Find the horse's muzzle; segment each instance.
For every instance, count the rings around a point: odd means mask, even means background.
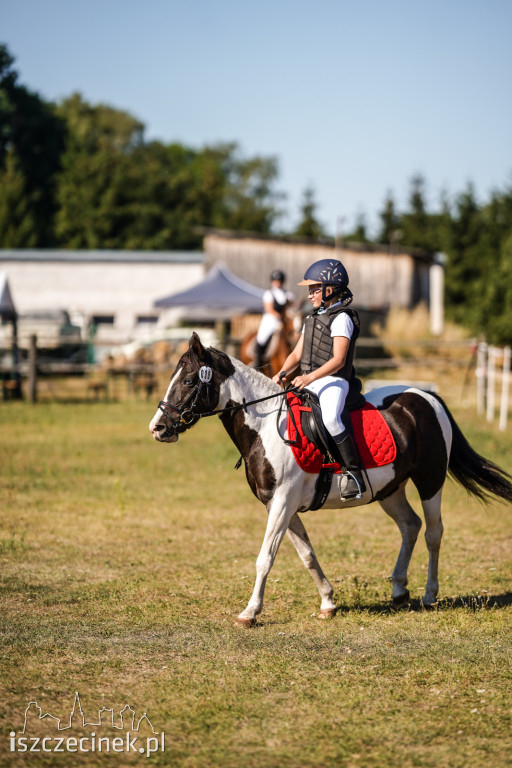
[[[179,436],[178,429],[170,429],[168,425],[164,423],[158,423],[154,425],[150,425],[150,430],[153,437],[156,441],[161,442],[173,443],[178,441]]]

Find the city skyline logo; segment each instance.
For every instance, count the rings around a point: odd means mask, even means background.
[[[53,715],[49,712],[42,714],[42,708],[38,705],[37,701],[31,701],[26,708],[23,727],[20,733],[25,735],[27,727],[27,723],[33,719],[40,721],[45,719],[56,722],[58,731],[72,729],[77,707],[81,718],[81,723],[82,727],[99,727],[106,726],[121,730],[140,731],[140,726],[147,724],[151,730],[153,734],[158,734],[145,712],[142,715],[135,726],[135,720],[136,712],[127,704],[120,710],[119,715],[121,725],[116,725],[114,721],[115,716],[113,708],[102,707],[98,712],[98,721],[94,721],[86,722],[85,715],[82,708],[79,693],[75,691],[75,696],[67,725],[61,725],[62,720]],[[125,723],[126,712],[131,713],[131,724],[127,726]],[[110,722],[104,722],[103,713],[109,713],[111,717]]]
[[[70,712],[69,717],[60,718],[48,711],[44,712],[36,700],[31,700],[25,710],[22,729],[17,732],[10,731],[10,751],[25,752],[128,752],[133,751],[143,753],[148,757],[156,752],[165,750],[165,734],[156,730],[145,711],[138,718],[136,712],[128,703],[116,713],[113,707],[101,707],[97,712],[97,717],[88,718],[84,712],[78,691],[76,690]],[[53,733],[61,734],[67,732],[61,737],[52,736],[42,737],[32,736],[36,726],[42,723],[51,726]],[[71,735],[74,729],[94,729],[82,736]],[[96,729],[107,729],[112,729],[114,735],[99,735]]]

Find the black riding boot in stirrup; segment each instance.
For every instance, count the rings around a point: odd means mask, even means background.
[[[345,432],[335,438],[333,438],[342,464],[345,468],[340,483],[340,496],[342,501],[348,500],[354,498],[360,498],[366,489],[361,466],[361,462],[358,450],[350,433]]]

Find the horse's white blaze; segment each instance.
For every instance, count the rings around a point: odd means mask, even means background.
[[[157,410],[151,421],[149,425],[149,431],[153,434],[154,438],[158,440],[158,431],[157,427],[163,422],[165,418],[164,415],[160,409]],[[179,377],[181,373],[181,367],[178,367],[175,372],[171,379],[164,398],[166,401],[170,399],[170,394],[173,386]]]

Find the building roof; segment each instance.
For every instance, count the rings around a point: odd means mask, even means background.
[[[0,249],[0,262],[11,261],[17,262],[32,261],[40,263],[47,262],[107,263],[146,263],[150,264],[161,263],[201,263],[204,259],[204,253],[200,251],[169,251],[101,250],[62,250],[40,249],[36,250],[24,249]]]

